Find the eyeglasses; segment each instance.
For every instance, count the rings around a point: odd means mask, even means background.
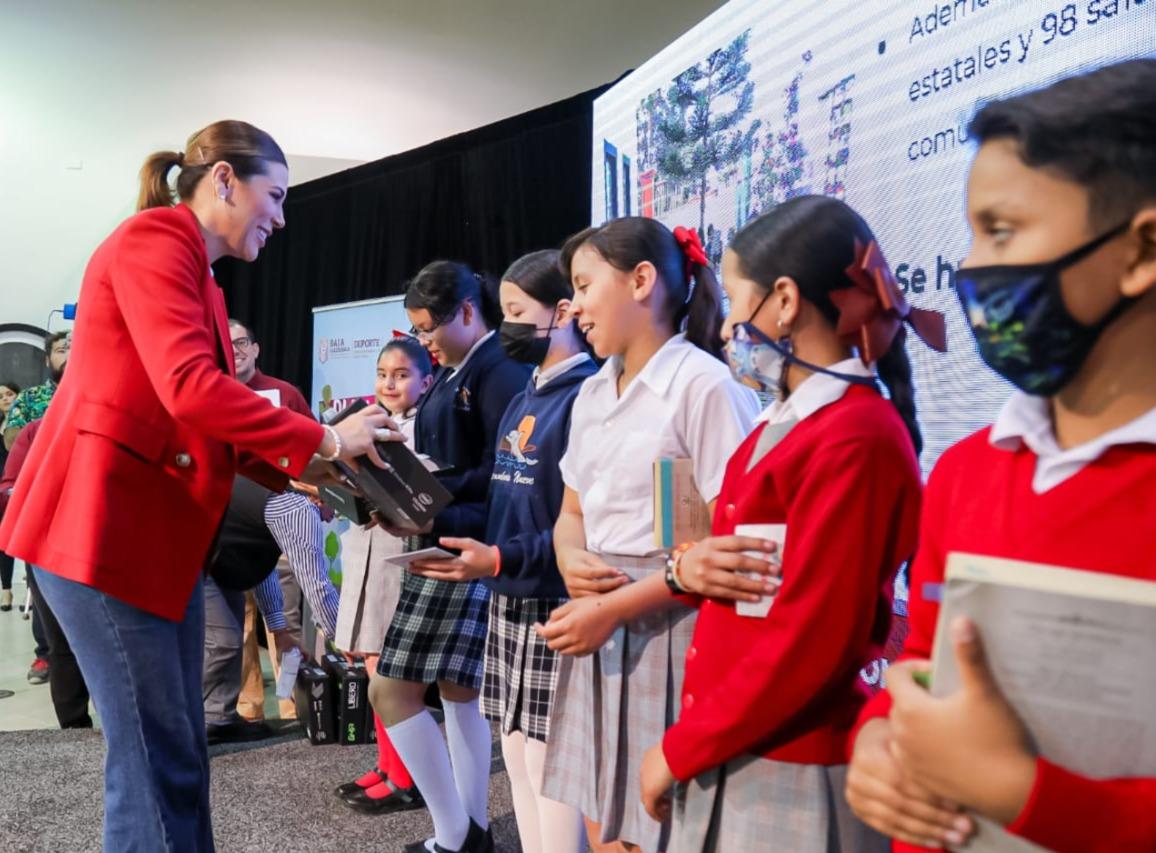
[[[431,340],[436,331],[453,320],[457,314],[461,306],[457,306],[450,314],[439,320],[435,321],[434,325],[428,330],[419,329],[415,326],[411,326],[409,330],[410,335],[423,342],[427,342]]]
[[[254,342],[250,337],[240,337],[232,339],[232,345],[234,349],[245,350],[249,349]]]

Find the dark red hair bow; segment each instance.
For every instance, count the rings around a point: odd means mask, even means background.
[[[938,352],[947,352],[945,320],[943,314],[937,311],[914,308],[907,303],[876,241],[864,246],[856,239],[856,257],[846,273],[854,286],[830,292],[830,298],[840,313],[836,330],[847,344],[857,346],[864,364],[873,363],[888,351],[902,323],[906,322],[927,345]]]
[[[696,264],[704,267],[709,266],[709,260],[705,252],[699,236],[696,230],[679,226],[674,229],[673,234],[679,246],[687,260],[687,278],[691,278],[693,273],[692,264]]]

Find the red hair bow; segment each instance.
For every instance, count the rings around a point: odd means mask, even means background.
[[[679,246],[687,260],[687,277],[691,278],[693,271],[691,264],[707,267],[710,263],[704,249],[697,231],[680,226],[674,229],[673,234]]]
[[[854,286],[830,292],[830,298],[840,313],[836,330],[846,343],[858,347],[864,364],[873,363],[888,351],[902,323],[906,322],[927,345],[938,352],[947,352],[945,320],[943,314],[937,311],[914,308],[907,303],[876,241],[872,241],[865,247],[856,239],[856,257],[846,273]]]

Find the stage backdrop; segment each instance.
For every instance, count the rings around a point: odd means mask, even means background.
[[[402,294],[406,281],[428,262],[443,258],[461,261],[499,276],[521,253],[558,246],[565,237],[589,224],[590,175],[587,162],[593,100],[605,87],[401,154],[291,188],[285,204],[286,229],[274,235],[256,263],[246,264],[226,259],[215,265],[218,280],[225,288],[230,314],[253,326],[262,344],[261,369],[306,388],[313,356],[304,343],[309,340],[312,307]]]
[[[922,463],[927,471],[946,447],[991,421],[1011,388],[981,363],[953,291],[954,275],[969,246],[964,211],[964,179],[973,151],[966,134],[968,120],[983,101],[1016,93],[1101,64],[1156,53],[1156,0],[827,0],[732,0],[594,102],[592,222],[631,214],[653,216],[670,225],[697,226],[715,265],[736,228],[785,200],[801,194],[822,193],[843,198],[867,218],[912,304],[946,311],[951,353],[940,357],[919,344],[911,345],[925,445]]]
[[[359,398],[373,402],[376,361],[379,351],[396,333],[409,330],[409,323],[402,304],[401,296],[313,308],[311,406],[318,418],[328,409],[340,410]],[[350,529],[350,522],[339,516],[326,524],[325,550],[331,578],[339,585],[342,577],[341,558],[344,538]]]

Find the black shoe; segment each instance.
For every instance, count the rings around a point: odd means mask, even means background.
[[[366,789],[357,783],[357,781],[352,781],[338,786],[333,790],[334,795],[340,798],[344,798],[350,795]],[[385,782],[388,776],[378,768],[374,768],[372,772],[376,774],[380,782]]]
[[[375,798],[368,795],[367,789],[359,788],[342,799],[348,807],[360,813],[378,815],[420,809],[425,807],[425,802],[416,786],[404,789],[398,787],[387,779],[385,783],[392,792],[385,797]]]
[[[493,853],[494,849],[492,834],[489,829],[484,830],[471,818],[468,834],[462,846],[456,850],[450,850],[441,846],[434,842],[432,846],[433,853]],[[410,843],[404,849],[405,853],[430,853],[425,841]]]
[[[207,740],[209,745],[224,743],[252,742],[269,738],[274,734],[272,729],[263,721],[255,721],[239,720],[223,724],[207,726]]]

